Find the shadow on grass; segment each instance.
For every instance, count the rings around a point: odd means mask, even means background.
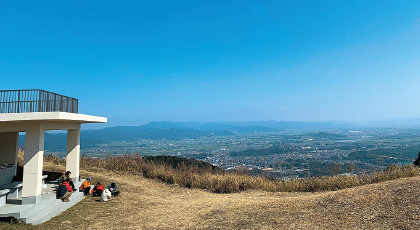
[[[17,224],[22,222],[18,220],[13,217],[0,217],[0,223],[11,224]]]

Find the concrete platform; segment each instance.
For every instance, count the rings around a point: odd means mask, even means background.
[[[69,202],[63,202],[59,199],[56,198],[56,193],[52,190],[54,190],[54,186],[58,185],[55,183],[47,183],[47,188],[43,190],[43,194],[41,196],[41,201],[37,204],[27,204],[23,205],[15,204],[7,204],[0,207],[0,217],[13,217],[26,223],[36,225],[45,222],[49,220],[53,217],[58,215],[62,212],[73,206],[85,198],[82,192],[77,191],[73,193],[71,197]],[[80,182],[75,185],[77,189],[83,182]]]
[[[61,112],[34,112],[32,113],[6,113],[0,114],[0,122],[13,122],[36,121],[66,121],[86,123],[106,123],[108,118],[89,115],[75,113]]]

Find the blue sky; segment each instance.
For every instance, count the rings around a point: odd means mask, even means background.
[[[263,120],[326,121],[368,121],[420,117],[420,1],[278,1],[47,1],[0,1],[0,89],[40,88],[78,98],[81,113],[105,116],[109,117],[109,125],[139,125],[151,121],[240,121]]]

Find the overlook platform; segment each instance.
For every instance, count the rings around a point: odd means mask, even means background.
[[[77,183],[79,179],[80,139],[81,125],[85,123],[106,123],[108,118],[82,114],[78,114],[78,100],[73,98],[43,90],[35,89],[37,90],[0,90],[0,188],[4,185],[11,183],[16,175],[18,146],[19,142],[19,133],[25,132],[25,137],[23,175],[23,180],[19,186],[19,191],[21,202],[14,205],[20,205],[39,204],[43,198],[42,177],[45,131],[54,130],[67,130],[66,171],[71,171],[71,176]],[[6,205],[9,210],[12,206],[7,201],[9,197],[16,197],[16,191],[10,193],[6,188],[0,191],[0,199],[5,199],[6,203],[0,200],[0,208]]]
[[[57,121],[70,122],[91,123],[106,123],[107,119],[103,117],[94,116],[82,114],[78,114],[65,112],[33,112],[31,113],[3,113],[5,114],[0,113],[0,122],[14,122],[37,121]]]

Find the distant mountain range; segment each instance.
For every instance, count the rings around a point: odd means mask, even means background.
[[[253,132],[257,131],[266,132],[284,130],[323,130],[327,129],[348,128],[355,127],[352,123],[324,122],[311,122],[289,121],[260,121],[238,122],[211,122],[207,123],[193,122],[178,122],[162,121],[160,122],[151,122],[145,125],[138,127],[147,128],[169,129],[172,128],[187,128],[201,130],[228,130],[236,132]]]
[[[353,125],[346,123],[316,122],[274,121],[237,122],[220,122],[216,123],[212,122],[208,123],[192,122],[178,122],[162,121],[160,122],[153,122],[140,126],[124,126],[112,127],[95,130],[86,130],[81,132],[81,142],[84,147],[91,147],[100,144],[109,143],[113,141],[134,141],[140,139],[150,139],[154,140],[163,139],[171,140],[190,139],[213,136],[229,136],[241,133],[270,132],[274,132],[284,130],[328,130],[340,128],[351,128]],[[66,133],[46,133],[45,140],[45,150],[66,150]],[[20,137],[20,146],[24,145],[24,136]]]

